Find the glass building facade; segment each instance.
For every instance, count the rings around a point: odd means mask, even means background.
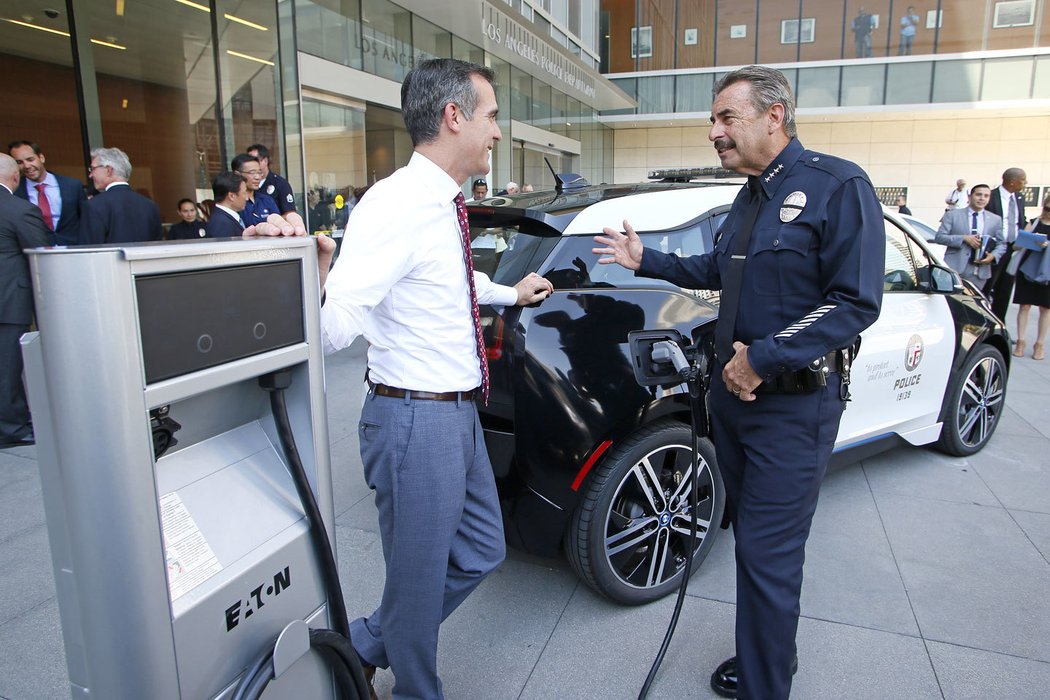
[[[0,115],[0,138],[39,143],[49,170],[87,182],[85,171],[91,147],[115,146],[127,151],[133,166],[131,186],[158,202],[165,221],[176,221],[176,203],[185,196],[200,202],[211,198],[211,180],[251,144],[263,143],[271,150],[271,168],[289,178],[302,211],[307,211],[307,192],[315,193],[335,220],[336,194],[348,202],[359,190],[406,163],[412,148],[399,115],[399,84],[416,61],[432,57],[454,57],[485,64],[495,70],[503,141],[494,152],[489,177],[492,193],[512,178],[542,188],[554,184],[543,157],[557,170],[578,172],[597,182],[612,178],[611,131],[598,122],[599,110],[630,105],[630,100],[598,74],[597,0],[475,0],[453,3],[371,0],[68,0],[45,12],[34,0],[8,0],[0,17],[0,64],[16,77],[4,91],[13,106]]]

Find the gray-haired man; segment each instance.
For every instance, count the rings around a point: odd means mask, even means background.
[[[84,244],[118,243],[160,240],[163,232],[159,210],[154,202],[132,190],[128,183],[132,170],[129,158],[122,150],[115,148],[98,148],[91,151],[91,163],[88,174],[99,194],[86,202],[81,219],[81,232],[78,242]]]

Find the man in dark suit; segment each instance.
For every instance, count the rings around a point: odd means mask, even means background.
[[[196,240],[206,236],[206,229],[205,222],[199,219],[197,205],[192,199],[184,198],[178,202],[178,209],[180,220],[169,228],[167,236],[168,240]]]
[[[8,143],[8,153],[16,162],[21,172],[21,181],[13,194],[29,201],[40,209],[46,226],[54,232],[53,243],[60,245],[72,245],[78,242],[81,212],[86,199],[82,183],[75,179],[48,172],[45,167],[46,157],[37,144],[23,140]],[[43,200],[40,192],[46,193]]]
[[[19,340],[22,334],[28,331],[33,319],[33,299],[28,262],[22,249],[51,245],[51,236],[37,207],[12,195],[20,180],[18,163],[11,157],[0,153],[0,449],[20,445],[34,444],[34,437],[22,377],[23,364]]]
[[[213,238],[241,236],[245,228],[240,218],[240,213],[245,207],[247,200],[247,185],[244,177],[237,172],[227,171],[217,175],[213,182],[213,198],[215,202],[215,206],[207,225],[207,236]]]
[[[89,176],[99,193],[85,204],[82,220],[80,243],[91,244],[137,242],[160,240],[163,232],[159,210],[154,202],[131,189],[128,183],[131,173],[131,165],[127,155],[118,148],[99,148],[92,150]]]
[[[1001,185],[992,191],[987,210],[1003,218],[1003,233],[1008,246],[1006,252],[993,267],[992,275],[984,287],[984,293],[991,298],[993,312],[1001,319],[1005,319],[1012,297],[1015,278],[1005,270],[1012,256],[1012,247],[1017,237],[1017,231],[1022,230],[1026,224],[1025,203],[1021,191],[1026,185],[1026,173],[1022,168],[1008,168],[1003,174]]]

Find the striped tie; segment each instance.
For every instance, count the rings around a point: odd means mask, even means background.
[[[463,193],[458,193],[454,200],[461,232],[463,249],[471,302],[471,310],[473,321],[477,353],[479,358],[482,379],[481,386],[482,399],[487,406],[489,392],[489,374],[485,346],[483,338],[474,277],[474,270],[470,242],[469,221]]]

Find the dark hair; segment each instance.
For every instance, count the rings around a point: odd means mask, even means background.
[[[794,137],[798,134],[795,122],[795,100],[789,83],[781,71],[763,66],[751,65],[733,71],[725,75],[714,84],[713,93],[715,97],[728,87],[738,82],[748,82],[751,86],[750,100],[757,113],[766,113],[774,104],[781,104],[784,108],[784,129],[787,136]]]
[[[439,58],[420,62],[407,75],[402,85],[401,94],[402,116],[414,146],[433,142],[438,136],[445,106],[451,103],[457,105],[467,120],[472,120],[478,99],[477,92],[472,81],[473,76],[479,76],[492,84],[494,77],[493,70],[480,65],[455,59]]]
[[[485,186],[487,189],[487,183],[485,179],[478,178],[474,180],[472,184],[472,188],[480,186]]]
[[[41,152],[40,148],[36,143],[25,140],[17,140],[9,142],[7,149],[8,153],[16,147],[27,146],[33,150],[34,154],[39,156]]]
[[[216,203],[221,203],[231,193],[237,193],[240,189],[241,183],[245,183],[245,178],[240,173],[232,171],[225,171],[218,174],[213,181],[212,189],[213,193],[213,198]]]
[[[258,158],[247,153],[243,153],[236,156],[231,162],[231,169],[235,171],[240,171],[243,167],[245,163],[252,162],[259,162]]]
[[[990,193],[991,187],[986,184],[982,183],[974,185],[970,189],[971,196],[974,192],[974,191],[980,188],[984,188],[989,190]]]
[[[249,146],[246,150],[246,152],[256,151],[259,158],[263,158],[270,159],[270,153],[269,149],[265,146],[261,144],[254,144]]]
[[[182,205],[186,203],[191,203],[196,209],[196,203],[193,199],[187,198],[183,198],[178,201],[177,205],[177,209],[181,209]]]

